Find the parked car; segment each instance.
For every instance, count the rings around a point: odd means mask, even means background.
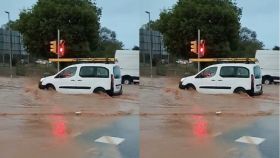
[[[256,56],[255,56],[259,63],[260,67],[262,71],[262,83],[265,84],[270,84],[274,82],[279,82],[280,80],[280,76],[279,61],[280,51],[278,50],[257,50],[256,52]]]
[[[117,59],[117,63],[120,67],[122,76],[122,83],[124,84],[139,83],[140,77],[139,68],[140,66],[139,61],[140,63],[139,55],[139,51],[129,50],[116,50],[115,57]]]
[[[225,64],[220,64],[212,65],[204,69],[197,74],[192,76],[186,77],[181,79],[179,86],[179,88],[184,89],[194,89],[201,93],[216,94],[225,94],[238,93],[245,92],[251,95],[262,94],[262,82],[261,71],[260,67],[256,64],[250,64],[230,63]]]
[[[50,63],[46,60],[38,59],[35,61],[35,63],[44,65]]]
[[[188,61],[187,60],[179,59],[175,61],[177,62],[175,63],[180,64],[184,64],[182,65],[188,64]]]
[[[52,89],[62,93],[73,94],[89,94],[95,92],[95,93],[106,92],[110,95],[118,94],[122,94],[121,74],[119,66],[113,64],[91,63],[87,63],[83,64],[77,64],[69,66],[65,68],[58,73],[52,76],[45,77],[40,80],[39,87],[41,89]]]

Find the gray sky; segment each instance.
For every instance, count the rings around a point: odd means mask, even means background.
[[[158,19],[160,11],[163,9],[167,9],[173,6],[178,0],[118,0],[117,2],[112,0],[96,0],[98,7],[101,7],[102,9],[101,25],[109,28],[117,33],[117,38],[123,42],[126,48],[131,49],[135,45],[139,45],[139,28],[148,21],[148,16],[145,12],[146,10],[151,12],[151,19],[153,20]],[[241,21],[241,25],[246,27],[257,32],[257,38],[265,43],[265,48],[271,49],[274,45],[279,45],[279,0],[236,0],[238,6],[243,8],[243,13]],[[0,0],[0,25],[1,25],[7,22],[7,14],[4,13],[5,10],[10,11],[11,17],[12,21],[13,20],[17,19],[19,14],[20,10],[29,8],[36,3],[37,0]]]

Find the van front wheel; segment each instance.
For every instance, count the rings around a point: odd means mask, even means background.
[[[54,91],[56,90],[54,86],[51,84],[47,84],[46,87],[47,90]]]
[[[189,90],[196,90],[195,86],[191,84],[187,84],[189,85],[186,85],[186,89]]]

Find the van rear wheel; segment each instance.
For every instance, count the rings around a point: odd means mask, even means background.
[[[246,90],[244,88],[240,87],[239,87],[235,89],[234,92],[234,93],[238,94],[242,94],[246,93]]]
[[[131,77],[129,76],[124,76],[122,79],[122,84],[128,85],[132,83],[133,81]]]
[[[266,79],[265,78],[263,82],[266,86],[267,85],[271,84],[271,80],[267,78]]]
[[[94,92],[94,93],[101,94],[106,92],[104,88],[100,87],[99,87],[95,89]]]

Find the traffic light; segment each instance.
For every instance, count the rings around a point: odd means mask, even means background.
[[[59,55],[60,57],[64,56],[65,52],[65,41],[64,40],[60,40],[59,45]]]
[[[201,40],[199,44],[199,53],[200,57],[204,56],[205,52],[205,40]]]
[[[57,42],[55,41],[50,41],[50,52],[55,53],[57,53]]]
[[[197,53],[197,41],[191,41],[191,52],[196,53]]]

